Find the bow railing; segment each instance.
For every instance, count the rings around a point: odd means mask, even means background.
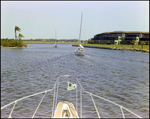
[[[44,94],[41,100],[33,114],[32,118],[34,118],[34,117],[42,102],[44,98],[48,92],[54,91],[53,95],[53,99],[52,114],[52,119],[54,116],[54,112],[56,108],[57,102],[58,93],[59,85],[59,78],[62,77],[67,77],[67,81],[69,76],[70,77],[72,76],[68,75],[63,75],[59,77],[58,77],[52,89],[46,90],[38,93],[32,94],[28,96],[21,98],[10,103],[2,107],[1,106],[1,110],[11,105],[13,105],[12,109],[8,117],[8,118],[12,118],[11,116],[15,107],[18,102],[31,97],[41,94]],[[82,118],[82,93],[84,93],[89,94],[91,98],[93,103],[98,116],[98,118],[102,118],[101,117],[98,110],[95,102],[93,98],[94,97],[96,97],[106,101],[115,105],[119,107],[122,113],[123,118],[125,118],[124,112],[123,109],[129,112],[139,118],[143,118],[126,108],[121,105],[118,104],[114,102],[109,100],[102,97],[89,92],[84,90],[84,89],[78,79],[76,77],[76,84],[79,84],[80,88],[80,118]],[[76,111],[78,111],[77,102],[78,104],[77,91],[77,87],[76,90]]]

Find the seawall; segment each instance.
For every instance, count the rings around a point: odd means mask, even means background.
[[[122,50],[133,51],[137,51],[142,52],[149,53],[149,50],[145,49],[141,49],[133,48],[129,48],[115,47],[105,47],[91,46],[86,46],[82,45],[85,47],[90,48],[96,48],[103,49],[116,50]],[[71,45],[74,46],[78,47],[78,45]]]
[[[111,49],[111,47],[104,47],[92,46],[85,46],[83,47],[93,48],[106,49],[112,50]],[[77,45],[71,45],[77,47],[79,46]]]

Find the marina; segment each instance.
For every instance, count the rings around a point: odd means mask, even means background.
[[[38,1],[34,2],[24,1],[2,1],[1,4],[1,58],[1,118],[149,118],[149,26],[149,1],[95,1]]]

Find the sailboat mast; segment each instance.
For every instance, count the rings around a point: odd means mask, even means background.
[[[57,35],[56,37],[57,34],[57,31],[55,29],[55,39],[57,39]]]
[[[81,37],[81,33],[82,21],[83,11],[81,14],[81,18],[80,27],[79,38],[79,42]]]

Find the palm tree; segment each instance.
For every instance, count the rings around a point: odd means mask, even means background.
[[[24,37],[23,35],[19,33],[18,38],[19,36],[19,44],[21,44],[22,43],[21,38]]]
[[[19,37],[20,40],[23,36],[24,37],[23,35],[19,33],[18,37]]]
[[[131,43],[132,43],[132,49],[134,46],[135,42],[134,38]]]
[[[125,40],[125,37],[121,37],[120,39],[122,42],[121,47],[123,46],[122,43],[123,45],[123,40]]]
[[[141,41],[141,45],[143,50],[143,45],[145,45],[145,42],[143,41]]]
[[[14,31],[15,29],[15,38],[16,40],[17,36],[16,32],[19,31],[19,33],[21,29],[17,26],[16,25]]]

